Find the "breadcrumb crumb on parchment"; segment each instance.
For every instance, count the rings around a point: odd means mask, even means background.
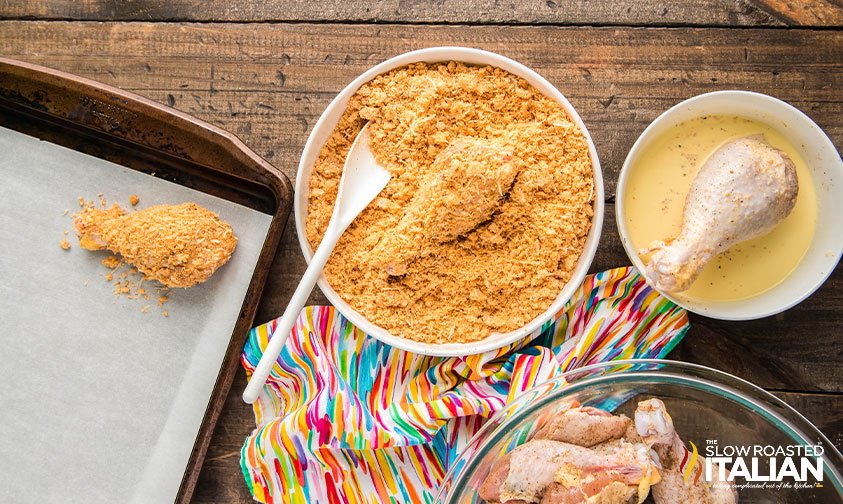
[[[508,332],[521,327],[545,311],[570,279],[589,232],[593,210],[593,172],[586,139],[561,106],[518,77],[498,68],[469,66],[452,62],[445,64],[415,64],[388,72],[363,85],[348,103],[347,109],[320,153],[311,175],[306,235],[312,247],[317,248],[331,215],[345,158],[358,131],[369,121],[370,147],[378,162],[390,171],[393,177],[379,196],[355,220],[341,238],[325,268],[326,278],[339,295],[369,320],[396,335],[428,343],[479,341],[494,332]],[[506,149],[525,163],[488,220],[452,240],[428,243],[424,252],[401,268],[402,275],[390,276],[374,264],[372,250],[395,229],[418,193],[421,182],[431,177],[437,156],[453,142],[466,138],[483,139]],[[410,234],[403,238],[407,243],[419,237]]]

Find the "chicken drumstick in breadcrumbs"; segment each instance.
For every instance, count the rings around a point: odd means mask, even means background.
[[[169,287],[189,287],[207,280],[217,269],[228,261],[237,243],[237,239],[230,225],[222,220],[214,213],[194,203],[184,203],[177,205],[159,205],[128,214],[115,204],[111,209],[86,208],[76,217],[73,226],[79,238],[80,246],[90,250],[108,249],[121,255],[147,277],[159,281]]]
[[[486,140],[463,138],[453,142],[435,158],[433,174],[422,182],[418,190],[395,229],[374,248],[371,255],[372,264],[391,275],[402,275],[406,273],[408,264],[417,258],[427,254],[426,249],[430,244],[450,241],[472,230],[491,217],[498,208],[513,184],[524,163],[500,144]]]

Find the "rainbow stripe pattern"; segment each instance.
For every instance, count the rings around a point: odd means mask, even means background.
[[[241,448],[241,468],[254,499],[261,502],[301,504],[432,503],[449,464],[488,418],[529,388],[580,366],[616,359],[664,357],[682,338],[689,326],[686,312],[650,288],[633,268],[626,267],[589,275],[572,299],[540,333],[495,352],[459,358],[428,357],[393,348],[360,331],[330,305],[304,308],[254,408],[257,426]],[[276,321],[252,329],[240,360],[250,376],[275,329]]]

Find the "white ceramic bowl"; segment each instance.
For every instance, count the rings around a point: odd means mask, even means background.
[[[697,96],[680,103],[662,114],[648,126],[635,143],[627,156],[619,178],[616,199],[616,218],[623,245],[634,266],[642,272],[645,266],[633,245],[627,232],[624,205],[629,169],[653,141],[678,123],[701,116],[720,114],[745,117],[765,123],[783,136],[798,150],[811,172],[816,190],[818,209],[816,229],[811,245],[799,265],[785,280],[766,292],[744,300],[723,302],[692,300],[680,295],[661,293],[677,304],[695,313],[722,320],[745,320],[761,318],[781,312],[799,303],[820,287],[836,266],[843,252],[843,226],[840,221],[843,211],[843,163],[835,147],[818,125],[796,108],[780,100],[763,94],[745,91],[718,91]]]
[[[582,282],[594,257],[601,232],[604,210],[604,191],[601,170],[594,144],[581,118],[564,96],[548,81],[527,67],[508,58],[489,52],[476,49],[459,47],[436,47],[409,52],[380,63],[361,75],[343,89],[329,105],[314,127],[305,146],[297,172],[294,201],[295,221],[300,245],[305,257],[309,263],[313,253],[305,233],[308,204],[309,180],[313,166],[321,149],[345,111],[348,100],[363,84],[388,71],[416,62],[429,62],[457,61],[470,64],[495,66],[523,78],[543,94],[561,104],[569,116],[579,127],[587,139],[594,172],[594,213],[591,229],[571,279],[564,287],[550,307],[538,317],[520,329],[509,333],[494,333],[482,341],[461,344],[455,343],[437,345],[418,342],[393,335],[368,320],[349,306],[328,283],[323,274],[317,283],[330,302],[346,317],[360,329],[390,345],[416,353],[437,356],[463,356],[494,350],[516,341],[532,333],[537,335],[545,323],[561,310]]]

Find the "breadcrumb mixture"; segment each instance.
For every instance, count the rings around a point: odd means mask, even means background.
[[[363,316],[397,336],[430,343],[479,341],[495,332],[505,333],[518,329],[545,311],[568,281],[585,244],[593,213],[593,172],[586,139],[561,106],[518,77],[498,68],[469,66],[452,62],[439,64],[415,64],[388,72],[369,82],[352,97],[342,118],[320,153],[311,176],[306,234],[313,249],[317,248],[331,216],[346,155],[361,127],[369,121],[370,147],[378,162],[392,173],[392,179],[378,197],[355,220],[341,238],[325,268],[326,278],[339,295]],[[484,217],[458,229],[457,237],[417,225],[399,228],[406,216],[425,212],[425,201],[432,198],[429,180],[447,180],[448,174],[440,171],[460,169],[452,160],[436,159],[451,144],[482,141],[518,161],[512,182],[505,172],[493,182],[502,194],[480,204]],[[396,229],[410,229],[408,237],[395,240]],[[433,210],[443,205],[435,198],[426,208]],[[421,247],[412,243],[414,236],[425,239]],[[384,258],[384,249],[396,258]],[[445,240],[426,239],[435,235]]]

